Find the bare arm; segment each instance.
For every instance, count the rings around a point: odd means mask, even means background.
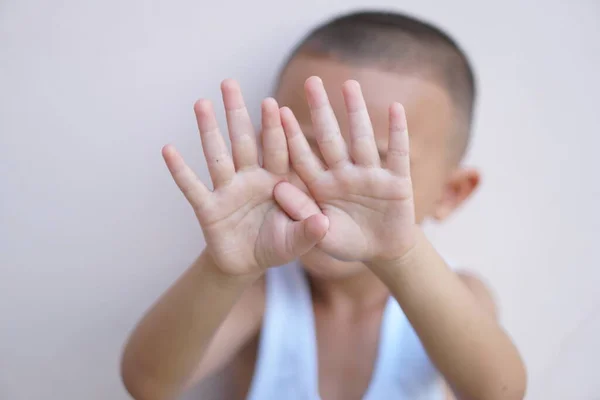
[[[477,300],[478,304],[492,317],[497,321],[498,315],[497,307],[492,295],[486,286],[482,281],[472,274],[464,272],[459,272],[458,274],[463,283],[467,286]],[[451,388],[446,383],[446,400],[458,400]]]
[[[389,288],[401,306],[421,340],[429,355],[459,399],[522,399],[525,393],[526,373],[520,355],[508,336],[497,323],[489,310],[490,306],[482,306],[474,294],[457,274],[450,270],[422,233],[418,233],[417,245],[398,261],[370,263],[370,267]]]
[[[122,361],[122,373],[124,382],[131,395],[137,399],[167,399],[175,397],[186,385],[192,385],[225,364],[258,330],[261,316],[262,287],[261,282],[255,283],[257,275],[234,277],[223,274],[216,266],[205,251],[159,300],[137,326],[126,347]]]
[[[257,336],[261,327],[265,304],[265,280],[263,276],[251,285],[242,295],[215,333],[203,356],[202,360],[188,382],[188,386],[190,387],[219,371],[229,363],[247,343]]]

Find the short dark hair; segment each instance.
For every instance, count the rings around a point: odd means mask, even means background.
[[[473,70],[465,53],[451,37],[440,29],[428,23],[400,13],[379,11],[358,11],[332,19],[315,28],[297,45],[287,59],[282,73],[293,57],[300,53],[318,56],[329,56],[344,62],[375,65],[388,70],[413,73],[438,82],[446,88],[454,104],[458,122],[457,130],[460,138],[454,143],[459,159],[464,153],[468,145],[476,95],[476,84]]]

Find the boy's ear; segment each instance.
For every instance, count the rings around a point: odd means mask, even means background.
[[[475,168],[459,167],[451,174],[446,184],[441,197],[433,212],[433,218],[438,221],[442,221],[463,204],[471,195],[479,185],[481,177],[479,172]]]

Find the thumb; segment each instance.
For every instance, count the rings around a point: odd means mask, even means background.
[[[311,216],[301,221],[290,222],[286,235],[287,250],[294,258],[303,255],[314,247],[327,233],[329,226],[329,219],[324,215],[320,213]]]
[[[275,186],[273,195],[275,200],[278,204],[288,215],[292,219],[296,221],[301,221],[315,214],[321,214],[321,210],[312,197],[291,183],[284,181],[279,183]]]

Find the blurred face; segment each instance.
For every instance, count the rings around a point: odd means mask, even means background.
[[[346,80],[355,79],[360,83],[374,129],[376,142],[384,165],[388,146],[388,108],[395,101],[402,103],[406,111],[411,143],[411,172],[415,197],[416,219],[419,224],[428,216],[434,216],[445,196],[448,181],[451,177],[454,169],[451,162],[447,144],[453,128],[452,104],[448,95],[442,87],[434,83],[415,76],[383,71],[374,67],[356,67],[331,59],[314,57],[300,54],[293,59],[282,76],[275,96],[281,106],[289,106],[294,112],[315,154],[321,158],[312,126],[310,114],[305,98],[303,86],[306,79],[314,74],[321,77],[327,90],[332,107],[338,119],[342,134],[348,138],[348,127],[341,87]],[[343,277],[357,272],[365,267],[360,263],[349,263],[336,260],[315,249],[301,259],[304,265],[311,273],[323,276],[334,277]]]

